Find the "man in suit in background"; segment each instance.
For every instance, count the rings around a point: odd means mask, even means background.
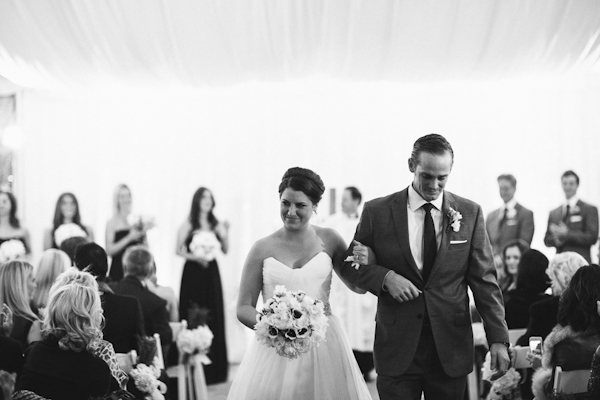
[[[134,297],[138,299],[140,303],[143,315],[146,335],[151,336],[155,333],[159,333],[163,347],[167,347],[172,341],[172,331],[169,324],[169,318],[166,301],[148,290],[144,281],[150,277],[154,260],[148,249],[142,245],[136,245],[128,248],[123,256],[124,270],[125,277],[120,281],[112,285],[114,292],[120,294]],[[168,354],[165,350],[164,354]]]
[[[103,327],[103,338],[112,343],[116,353],[127,353],[132,350],[140,351],[136,335],[143,336],[145,331],[143,317],[139,301],[133,297],[116,295],[106,282],[108,270],[107,254],[103,248],[94,242],[79,245],[76,250],[74,258],[75,266],[80,270],[85,270],[93,275],[97,280],[102,299],[102,306],[104,313],[105,323]]]
[[[580,181],[578,175],[574,172],[568,169],[561,177],[562,186],[566,199],[564,203],[550,212],[546,234],[543,242],[549,247],[555,247],[558,253],[569,251],[573,251],[578,253],[584,257],[589,263],[591,261],[590,247],[595,244],[598,239],[599,227],[598,208],[582,201],[577,197],[577,192]]]
[[[420,400],[423,392],[427,400],[444,399],[463,400],[468,375],[473,369],[474,348],[467,288],[471,288],[484,323],[491,354],[491,367],[498,370],[496,377],[505,373],[510,365],[507,347],[508,335],[501,292],[496,281],[492,250],[486,233],[482,209],[479,205],[444,190],[452,168],[454,157],[453,149],[443,136],[432,134],[420,138],[415,142],[408,166],[414,175],[412,184],[404,190],[366,203],[354,239],[368,247],[363,253],[362,245],[350,246],[348,255],[354,254],[353,262],[363,264],[356,269],[349,260],[341,265],[341,274],[349,282],[378,296],[374,350],[378,393],[382,400],[400,399]]]
[[[530,246],[531,244],[534,232],[534,219],[532,211],[524,207],[516,201],[515,196],[517,182],[515,177],[510,174],[504,174],[497,178],[500,196],[504,202],[503,206],[489,213],[486,220],[486,228],[491,243],[495,261],[497,263],[502,263],[502,252],[507,242],[516,239],[521,239]]]

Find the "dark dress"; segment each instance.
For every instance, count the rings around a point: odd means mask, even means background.
[[[19,342],[12,338],[0,335],[0,370],[6,371],[10,373],[15,373],[20,374],[22,370],[24,362],[23,350]]]
[[[226,382],[228,373],[228,363],[225,333],[225,321],[222,286],[217,260],[212,261],[205,267],[194,261],[187,260],[184,266],[181,283],[179,309],[180,319],[190,321],[188,313],[190,308],[196,305],[202,309],[208,310],[207,324],[214,335],[211,347],[208,356],[213,363],[209,365],[203,365],[207,384]],[[191,233],[186,241],[186,247],[190,244],[192,237]]]
[[[11,332],[10,337],[14,339],[20,343],[22,348],[23,352],[26,350],[29,345],[27,339],[30,330],[34,322],[21,316],[13,315],[13,327]]]
[[[509,329],[519,329],[526,328],[529,323],[529,310],[532,304],[545,299],[549,297],[549,296],[542,293],[533,293],[527,292],[517,289],[506,292],[505,305],[505,318]]]
[[[143,243],[143,240],[139,240],[128,243],[126,247],[119,252],[113,255],[110,268],[109,277],[111,282],[117,282],[121,280],[124,276],[123,267],[123,260],[122,260],[124,252],[126,251],[128,247],[142,243]],[[125,229],[120,229],[115,231],[114,242],[118,242],[129,234],[131,228],[127,228]]]
[[[74,400],[87,399],[91,396],[102,396],[108,393],[110,387],[111,373],[107,364],[101,359],[84,350],[79,352],[61,350],[58,345],[58,340],[51,336],[37,343],[33,346],[25,364],[22,374],[18,377],[14,390],[29,390],[47,399]]]

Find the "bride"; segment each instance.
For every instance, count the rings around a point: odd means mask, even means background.
[[[280,201],[280,213],[284,226],[272,234],[256,242],[248,254],[243,271],[237,308],[238,319],[249,328],[254,329],[257,314],[256,305],[260,292],[265,300],[271,297],[276,285],[283,285],[290,291],[302,290],[310,297],[321,300],[328,308],[332,270],[343,261],[346,245],[339,234],[331,229],[314,226],[309,223],[325,190],[323,182],[317,174],[310,170],[297,167],[286,171],[279,187]],[[371,399],[367,386],[355,360],[341,322],[328,312],[328,325],[325,342],[292,360],[278,355],[274,349],[253,340],[240,366],[228,395],[229,400],[330,399]],[[354,291],[365,293],[347,283]]]

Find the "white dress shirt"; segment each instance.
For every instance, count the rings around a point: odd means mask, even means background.
[[[573,214],[573,211],[576,206],[579,199],[577,195],[573,195],[570,199],[566,199],[562,206],[562,214],[563,216],[566,214],[566,210],[567,204],[569,207],[569,212]]]
[[[408,190],[407,213],[408,226],[410,249],[418,269],[422,271],[423,265],[423,242],[424,226],[425,210],[421,207],[427,203],[414,189],[411,184]],[[442,209],[444,192],[438,198],[430,203],[435,207],[431,209],[432,217],[436,234],[436,239],[438,250],[441,242],[443,222],[443,216]]]

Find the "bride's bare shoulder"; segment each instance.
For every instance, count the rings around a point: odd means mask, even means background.
[[[280,236],[277,231],[269,235],[256,241],[252,247],[248,256],[257,259],[264,259],[272,256],[274,252],[277,248],[281,246],[281,240]]]

